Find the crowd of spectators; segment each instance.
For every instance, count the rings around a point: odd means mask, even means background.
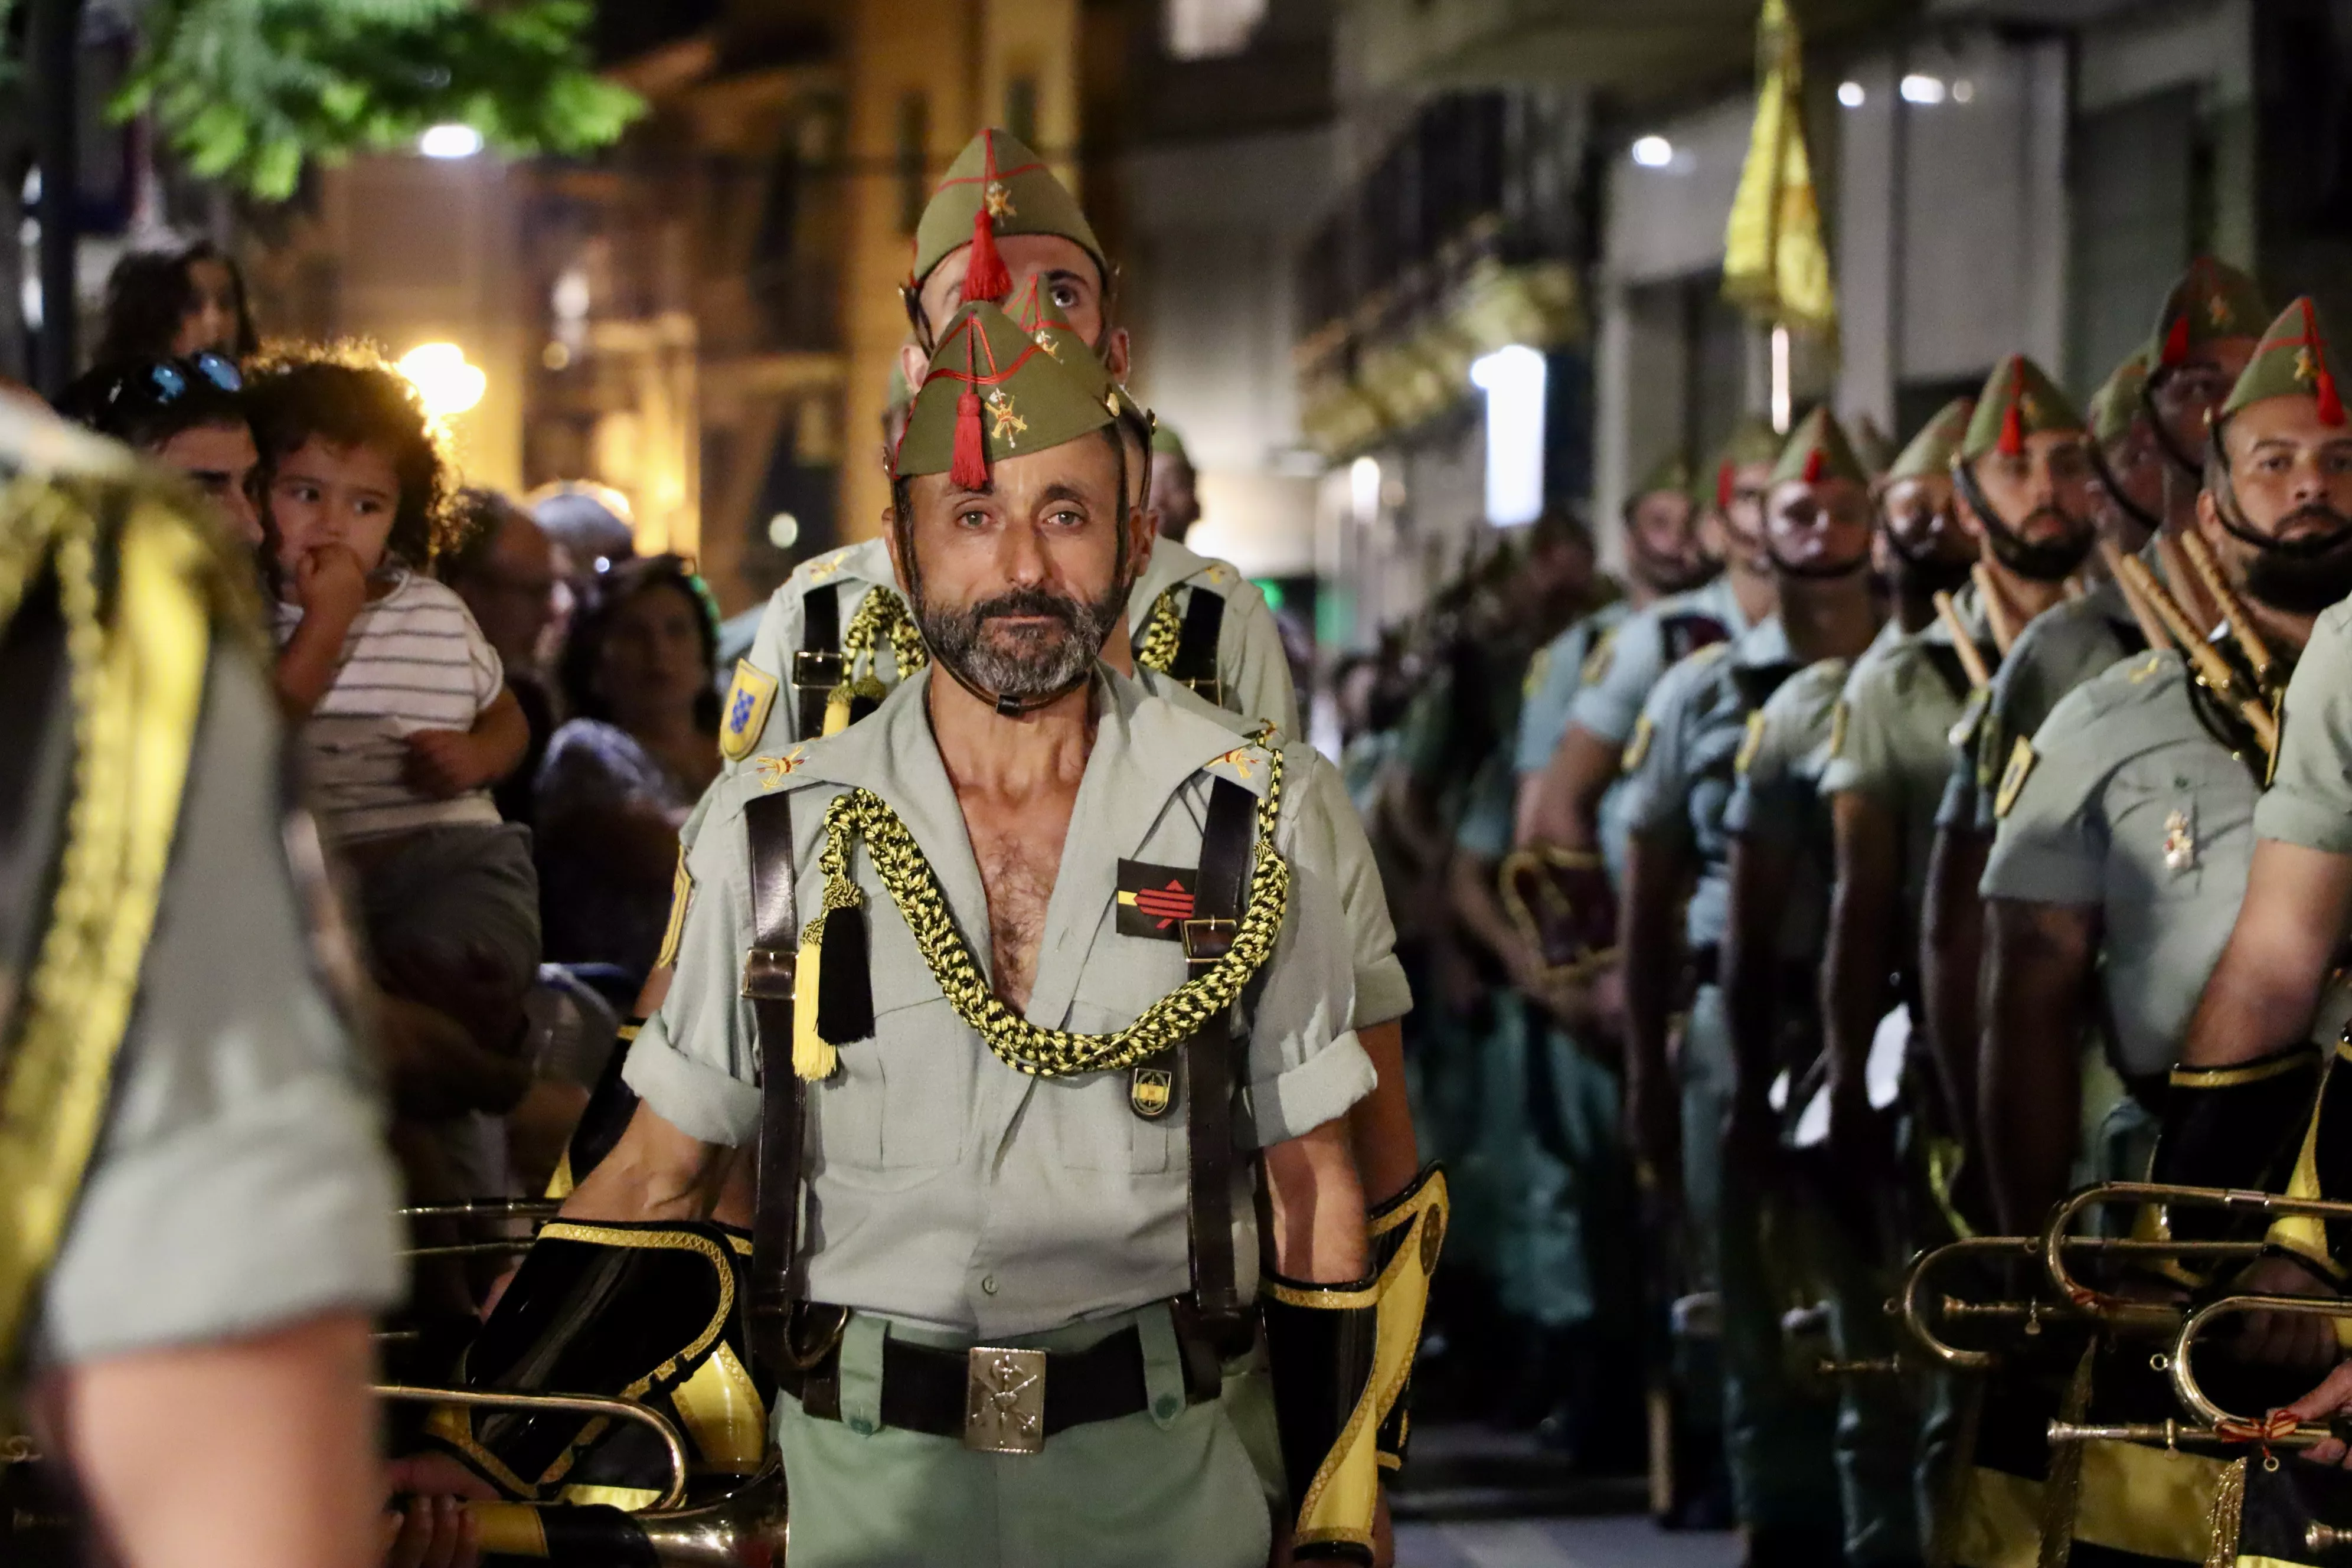
[[[97,363],[57,400],[59,412],[184,475],[217,510],[225,540],[250,555],[302,800],[332,853],[341,905],[366,979],[356,1003],[380,1042],[398,1153],[413,1203],[541,1195],[660,945],[676,871],[677,828],[717,770],[717,606],[688,561],[671,555],[635,559],[624,500],[594,484],[560,484],[527,503],[460,482],[443,431],[396,368],[366,345],[262,342],[234,261],[207,243],[173,253],[131,255],[114,270]],[[464,1319],[486,1309],[506,1260],[490,1252],[419,1265],[415,1311]],[[488,1232],[419,1226],[419,1242],[479,1241]]]

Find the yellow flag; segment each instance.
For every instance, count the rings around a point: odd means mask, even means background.
[[[1758,26],[1758,102],[1750,145],[1727,228],[1724,269],[1724,296],[1768,321],[1829,336],[1836,331],[1836,307],[1803,128],[1801,42],[1785,0],[1764,0]]]

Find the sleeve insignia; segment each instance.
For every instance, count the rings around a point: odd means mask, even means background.
[[[1601,634],[1584,661],[1580,673],[1580,683],[1587,685],[1595,684],[1605,677],[1612,664],[1616,632],[1616,628],[1612,627]]]
[[[1842,697],[1833,704],[1827,753],[1829,758],[1837,759],[1843,754],[1848,729],[1850,710],[1848,702]]]
[[[2038,758],[2030,739],[2021,736],[2017,740],[2011,752],[2007,765],[2001,775],[1995,801],[1995,816],[2005,819],[2014,805]]]
[[[1747,717],[1744,736],[1735,757],[1734,771],[1737,776],[1744,777],[1748,775],[1761,748],[1765,734],[1766,723],[1764,712],[1759,710],[1749,712]]]
[[[1213,768],[1222,765],[1231,767],[1245,784],[1255,782],[1256,770],[1264,762],[1255,742],[1233,749],[1213,760],[1206,766]]]
[[[1641,767],[1650,750],[1654,734],[1654,722],[1645,713],[1637,721],[1635,729],[1622,754],[1621,768],[1623,773],[1630,774]]]
[[[1530,661],[1522,681],[1522,695],[1531,698],[1544,683],[1551,658],[1552,649],[1548,646],[1538,650]]]
[[[803,762],[807,747],[800,744],[780,756],[761,757],[756,763],[762,790],[772,791],[780,786],[785,778],[795,773]]]
[[[754,750],[762,733],[779,686],[777,679],[754,667],[747,658],[737,662],[722,714],[719,747],[722,756],[730,763],[740,763]]]
[[[688,868],[685,847],[681,846],[674,877],[672,901],[666,927],[653,967],[659,969],[670,968],[675,964],[685,919],[694,887],[694,881]]]

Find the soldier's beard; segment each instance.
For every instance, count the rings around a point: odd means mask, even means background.
[[[2083,563],[2095,542],[2095,527],[2067,517],[2054,509],[2045,508],[2029,515],[2015,531],[1996,518],[1986,517],[1987,531],[1994,554],[2008,569],[2025,580],[2046,583],[2063,580]],[[2036,542],[2029,539],[2022,530],[2045,514],[2066,524],[2070,531],[2055,539]]]
[[[2277,610],[2294,615],[2316,614],[2352,595],[2352,520],[2321,502],[2299,510],[2282,521],[2281,529],[2305,520],[2326,524],[2324,531],[2275,539],[2255,551],[2246,564],[2246,586],[2250,595]]]
[[[918,625],[933,658],[946,665],[966,683],[1005,701],[1026,702],[1059,695],[1083,682],[1125,607],[1127,593],[1115,583],[1101,599],[1090,603],[1035,587],[1016,589],[962,607],[948,608],[918,600],[914,609]],[[1016,629],[991,626],[992,619],[1015,617],[1045,617],[1056,625]]]

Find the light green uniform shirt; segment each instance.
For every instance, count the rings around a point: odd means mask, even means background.
[[[2287,688],[2278,762],[2272,785],[2263,797],[2254,818],[2258,836],[2335,854],[2352,854],[2352,600],[2322,612]]]
[[[1695,856],[1701,869],[1685,913],[1685,939],[1693,951],[1719,944],[1727,927],[1728,813],[1738,755],[1746,738],[1748,714],[1760,705],[1775,683],[1792,675],[1793,657],[1778,616],[1759,624],[1732,643],[1706,648],[1673,667],[1651,692],[1628,747],[1627,813],[1632,833],[1686,850]]]
[[[1126,1072],[1046,1080],[1000,1062],[941,991],[862,847],[850,855],[850,871],[866,893],[876,1037],[841,1047],[839,1069],[811,1092],[806,1273],[811,1298],[972,1336],[1042,1331],[1174,1296],[1189,1288],[1184,1131],[1177,1116],[1149,1122],[1133,1112]],[[716,788],[687,865],[693,880],[669,997],[635,1041],[624,1077],[655,1111],[699,1140],[735,1146],[751,1141],[759,1121],[758,1044],[740,972],[753,938],[744,805],[769,791],[791,791],[802,918],[821,908],[823,812],[848,787],[870,788],[893,808],[922,850],[942,898],[984,974],[991,958],[985,889],[926,715],[927,670],[901,685],[876,713],[845,731],[761,758]],[[1265,752],[1107,670],[1097,675],[1098,723],[1046,912],[1026,1016],[1037,1024],[1089,1033],[1119,1029],[1186,979],[1181,942],[1118,931],[1118,860],[1193,868],[1213,776],[1263,792],[1270,773]],[[1371,1089],[1375,1073],[1351,1031],[1352,969],[1332,877],[1299,849],[1303,769],[1290,747],[1277,843],[1293,869],[1282,933],[1254,989],[1234,1113],[1239,1143],[1264,1148],[1335,1120]],[[1236,1257],[1246,1275],[1256,1254],[1251,1204],[1236,1203]]]
[[[1521,774],[1542,772],[1548,765],[1568,727],[1574,700],[1584,685],[1589,664],[1599,676],[1602,651],[1610,648],[1620,628],[1635,613],[1628,602],[1620,598],[1576,622],[1537,653],[1528,671],[1514,746],[1513,769]]]
[[[2038,616],[2022,629],[1994,676],[1989,710],[1979,725],[1971,750],[1954,758],[1937,826],[1970,827],[1987,835],[1995,830],[1997,785],[2018,738],[2033,736],[2062,697],[2121,659],[2146,649],[2146,643],[2116,585],[2105,580],[2082,597],[2063,602]]]
[[[1878,641],[1855,662],[1841,697],[1843,715],[1834,721],[1833,747],[1820,781],[1823,795],[1859,793],[1895,816],[1901,827],[1903,907],[1916,913],[1924,904],[1927,871],[1939,805],[1953,771],[1957,749],[1953,736],[1969,703],[1969,681],[1940,617],[1916,634],[1905,634],[1891,620]],[[1972,586],[1955,595],[1955,605],[1990,666],[1996,659]]]
[[[1817,956],[1826,942],[1828,896],[1833,875],[1834,847],[1820,782],[1829,760],[1837,705],[1853,660],[1834,658],[1817,661],[1788,679],[1752,716],[1735,770],[1736,783],[1724,824],[1728,834],[1794,855],[1796,873],[1780,924],[1784,955]]]
[[[2119,1068],[2134,1077],[2168,1071],[2188,1021],[2234,923],[2245,890],[2260,790],[2249,767],[2209,731],[2193,705],[2191,683],[2179,653],[2164,650],[2118,663],[2062,698],[2032,741],[2033,758],[1999,824],[1979,889],[1984,897],[2099,909],[2102,921],[2103,983]]]
[[[802,648],[806,625],[804,602],[811,593],[822,589],[838,594],[839,628],[845,632],[866,593],[876,586],[897,586],[886,542],[878,537],[837,549],[803,562],[770,596],[746,659],[761,675],[776,682],[776,691],[755,742],[746,756],[772,752],[798,739],[799,693],[790,681],[793,655]],[[877,673],[886,685],[895,685],[899,677],[895,654],[886,638],[880,638],[874,652]],[[742,764],[730,762],[725,765],[730,773]]]
[[[1612,745],[1622,745],[1631,738],[1646,700],[1671,665],[1689,651],[1687,627],[1676,624],[1696,620],[1716,622],[1735,639],[1750,628],[1727,576],[1718,576],[1697,589],[1669,596],[1627,616],[1609,639],[1606,661],[1579,688],[1570,706],[1569,721]]]
[[[277,701],[259,668],[226,648],[214,654],[177,832],[132,1018],[119,1052],[105,1122],[66,1236],[39,1298],[37,1353],[55,1364],[251,1335],[328,1311],[382,1310],[402,1296],[397,1186],[384,1147],[371,1061],[331,1002],[315,969],[311,905],[290,867]],[[313,854],[316,837],[297,828]]]

